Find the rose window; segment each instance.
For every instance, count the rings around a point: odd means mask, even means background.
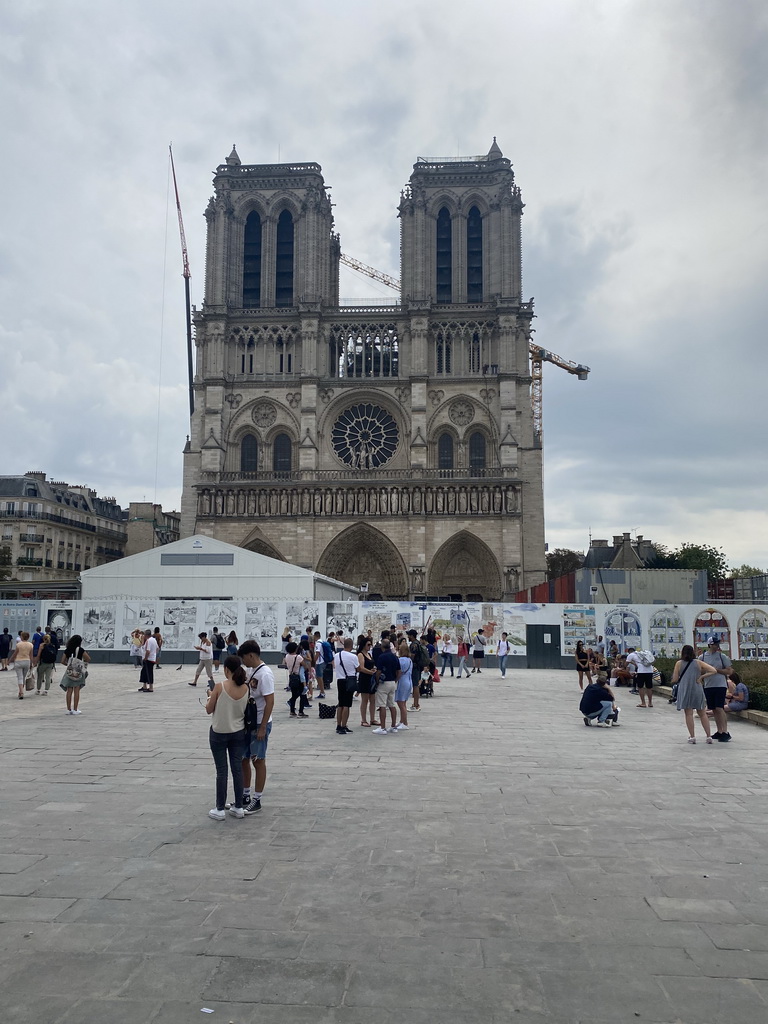
[[[335,454],[349,467],[355,469],[374,469],[385,465],[392,457],[397,449],[399,438],[397,426],[392,416],[380,407],[372,404],[358,404],[344,411],[337,419],[332,429],[331,438]]]

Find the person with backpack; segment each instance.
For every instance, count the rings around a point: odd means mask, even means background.
[[[266,756],[269,738],[272,728],[272,713],[274,705],[275,679],[271,668],[262,661],[260,644],[253,640],[247,640],[240,647],[238,653],[245,667],[247,680],[250,688],[249,699],[255,710],[255,728],[246,729],[244,753],[242,764],[243,780],[243,813],[247,816],[261,811],[261,798],[265,788],[267,775]],[[251,764],[254,772],[254,789],[251,793]]]
[[[80,691],[85,684],[87,676],[87,665],[91,660],[88,654],[82,647],[82,636],[75,634],[69,639],[61,659],[61,665],[65,667],[63,676],[59,685],[65,691],[67,714],[72,715],[82,714],[79,708]]]
[[[637,651],[631,647],[627,656],[627,665],[633,664],[636,669],[635,678],[635,685],[641,703],[637,705],[638,708],[653,707],[653,688],[654,656],[652,652],[643,650]]]
[[[462,677],[462,672],[466,671],[466,677],[470,677],[470,672],[467,666],[467,660],[469,657],[470,651],[466,640],[461,636],[458,641],[457,651],[458,659],[458,676],[460,680]]]
[[[412,673],[412,702],[410,710],[418,712],[420,708],[420,681],[421,673],[429,665],[429,658],[426,645],[418,639],[418,632],[414,629],[409,629],[407,633],[410,656],[413,664]]]
[[[50,689],[57,651],[57,646],[51,642],[51,636],[46,632],[40,645],[35,663],[37,669],[36,674],[36,694],[48,695]],[[41,689],[45,683],[45,690]]]
[[[325,695],[326,690],[332,687],[334,678],[334,672],[333,661],[335,652],[334,651],[333,642],[334,634],[330,633],[325,641],[321,641],[323,656],[323,668],[322,677],[323,695]]]
[[[244,716],[249,697],[249,688],[245,670],[239,657],[230,655],[225,660],[224,679],[216,684],[209,694],[205,709],[212,718],[209,734],[209,743],[216,769],[216,805],[208,813],[210,818],[221,821],[225,819],[228,776],[227,759],[232,776],[234,793],[234,806],[230,808],[230,814],[237,819],[244,819],[242,762],[246,736]]]
[[[220,633],[217,627],[213,627],[211,640],[213,659],[213,671],[219,671],[221,656],[226,647],[226,642],[222,633]]]

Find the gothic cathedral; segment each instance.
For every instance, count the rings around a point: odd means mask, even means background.
[[[196,346],[195,409],[184,457],[182,536],[203,533],[368,589],[368,599],[501,600],[545,579],[541,445],[533,430],[529,345],[533,305],[521,292],[521,196],[511,165],[495,141],[486,156],[417,161],[400,198],[401,297],[398,305],[339,305],[340,240],[335,231],[330,201],[319,164],[243,165],[235,149],[214,174],[215,194],[208,205],[205,298],[194,318]]]

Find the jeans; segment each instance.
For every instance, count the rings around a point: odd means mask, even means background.
[[[498,661],[499,659],[499,667],[503,679],[505,676],[507,659],[508,655],[500,655]]]
[[[613,701],[601,701],[601,710],[592,713],[587,716],[590,719],[597,718],[600,723],[607,721],[613,714]]]
[[[458,667],[458,673],[460,679],[463,673],[462,672],[466,669],[467,655],[463,655],[459,658]]]
[[[291,714],[295,713],[295,705],[297,698],[300,700],[300,711],[303,712],[310,705],[303,693],[305,687],[303,682],[299,681],[295,682],[289,680],[291,696],[289,703]]]
[[[243,787],[242,762],[245,740],[245,729],[234,733],[216,733],[211,727],[209,735],[209,742],[216,768],[216,808],[224,811],[226,802],[228,780],[227,757],[232,775],[235,801],[235,807],[241,808],[243,804]]]
[[[440,674],[441,676],[444,675],[447,666],[450,668],[451,676],[455,675],[454,674],[453,661],[453,654],[449,653],[445,653],[441,655],[442,660],[442,664]]]

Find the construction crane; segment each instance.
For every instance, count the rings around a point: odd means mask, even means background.
[[[533,341],[529,341],[529,351],[531,363],[531,401],[533,417],[534,436],[540,443],[542,436],[542,404],[543,362],[545,361],[557,366],[576,376],[580,380],[586,380],[590,371],[589,367],[566,359],[544,348]],[[340,261],[354,270],[360,272],[400,293],[401,289],[398,281],[390,275],[369,266],[345,254],[340,254]]]
[[[194,414],[193,369],[192,331],[190,293],[190,280],[191,274],[189,264],[187,247],[183,222],[172,151],[172,145],[169,144],[169,150],[179,228],[183,262],[183,274],[185,285],[186,319],[187,356],[188,366],[188,385],[190,416]]]

